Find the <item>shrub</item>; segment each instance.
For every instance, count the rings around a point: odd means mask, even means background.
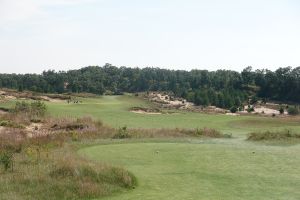
[[[39,117],[39,116],[43,117],[46,113],[47,109],[45,103],[40,101],[35,101],[31,103],[30,107],[31,111],[31,115]]]
[[[0,152],[0,164],[2,164],[4,168],[5,171],[8,171],[8,169],[12,169],[13,171],[13,153],[9,151],[4,151]]]
[[[230,112],[232,113],[236,113],[238,110],[239,109],[235,106],[234,106],[230,108]]]
[[[113,138],[120,139],[130,138],[131,136],[129,132],[130,131],[128,131],[126,126],[119,128],[117,132],[114,136],[115,137]]]
[[[254,112],[255,111],[253,107],[248,107],[247,110],[248,113]]]
[[[20,102],[16,102],[15,107],[13,111],[13,112],[18,114],[21,113],[30,115],[32,117],[42,117],[46,114],[47,108],[45,103],[40,101],[35,101],[31,103],[28,103],[24,101]]]
[[[18,113],[22,112],[26,113],[30,111],[30,104],[24,101],[20,102],[16,102],[14,110],[14,112]]]
[[[289,115],[298,115],[299,113],[299,109],[296,107],[289,107],[288,110],[287,109]]]
[[[282,107],[281,106],[279,110],[280,114],[284,114],[284,108]]]

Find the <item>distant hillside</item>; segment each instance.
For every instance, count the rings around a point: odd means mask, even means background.
[[[182,97],[198,105],[214,105],[223,108],[229,108],[233,106],[239,106],[250,98],[254,99],[259,98],[300,103],[300,67],[292,69],[292,67],[280,68],[275,71],[265,70],[259,70],[253,71],[251,67],[245,68],[241,73],[228,70],[219,70],[215,71],[199,70],[184,71],[182,70],[171,70],[156,68],[130,68],[124,67],[118,68],[106,63],[103,67],[94,66],[86,67],[78,70],[62,71],[57,72],[53,71],[45,71],[41,74],[0,74],[0,87],[21,90],[27,90],[46,93],[60,93],[71,92],[76,93],[87,92],[97,94],[121,94],[125,92],[164,91],[172,91],[177,97]]]

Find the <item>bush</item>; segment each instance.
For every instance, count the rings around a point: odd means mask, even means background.
[[[24,101],[20,102],[17,102],[13,111],[14,112],[18,114],[20,113],[27,114],[28,114],[33,117],[42,117],[46,114],[47,108],[45,103],[40,101],[35,101],[31,103],[28,103]]]
[[[239,109],[235,106],[234,106],[230,108],[230,112],[232,113],[236,113],[238,110]]]
[[[280,114],[284,114],[284,108],[282,107],[281,106],[279,110]]]
[[[129,132],[130,131],[128,131],[126,126],[123,127],[118,129],[117,133],[113,136],[115,137],[113,138],[120,139],[130,138],[131,136]]]
[[[287,109],[289,115],[298,115],[299,113],[299,109],[296,107],[289,107],[288,110]]]
[[[0,152],[0,164],[2,164],[4,168],[5,171],[8,171],[8,169],[12,169],[13,171],[13,153],[9,151],[4,151]]]
[[[254,112],[255,111],[253,107],[248,107],[247,110],[248,113]]]
[[[46,113],[47,109],[45,103],[40,101],[36,101],[32,102],[30,106],[31,110],[31,115],[38,117],[40,116],[43,117]]]
[[[23,112],[21,113],[26,113],[30,112],[30,104],[24,101],[20,102],[16,102],[14,110],[15,113],[19,113]]]

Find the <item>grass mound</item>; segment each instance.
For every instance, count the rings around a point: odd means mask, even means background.
[[[249,134],[247,140],[254,141],[289,141],[300,142],[300,135],[299,133],[295,133],[289,130],[284,130],[282,131],[278,131],[274,132],[270,131],[260,132],[253,132]]]

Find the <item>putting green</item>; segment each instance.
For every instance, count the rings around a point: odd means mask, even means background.
[[[130,143],[101,145],[85,148],[79,151],[80,155],[88,158],[106,163],[123,167],[132,172],[138,178],[138,187],[131,191],[125,191],[108,198],[112,200],[156,200],[160,199],[167,200],[230,200],[234,199],[253,200],[265,200],[284,199],[295,200],[300,198],[300,171],[299,173],[300,160],[299,153],[300,149],[300,145],[290,146],[269,146],[259,145],[244,141],[240,139],[220,140],[193,140],[183,143]]]

